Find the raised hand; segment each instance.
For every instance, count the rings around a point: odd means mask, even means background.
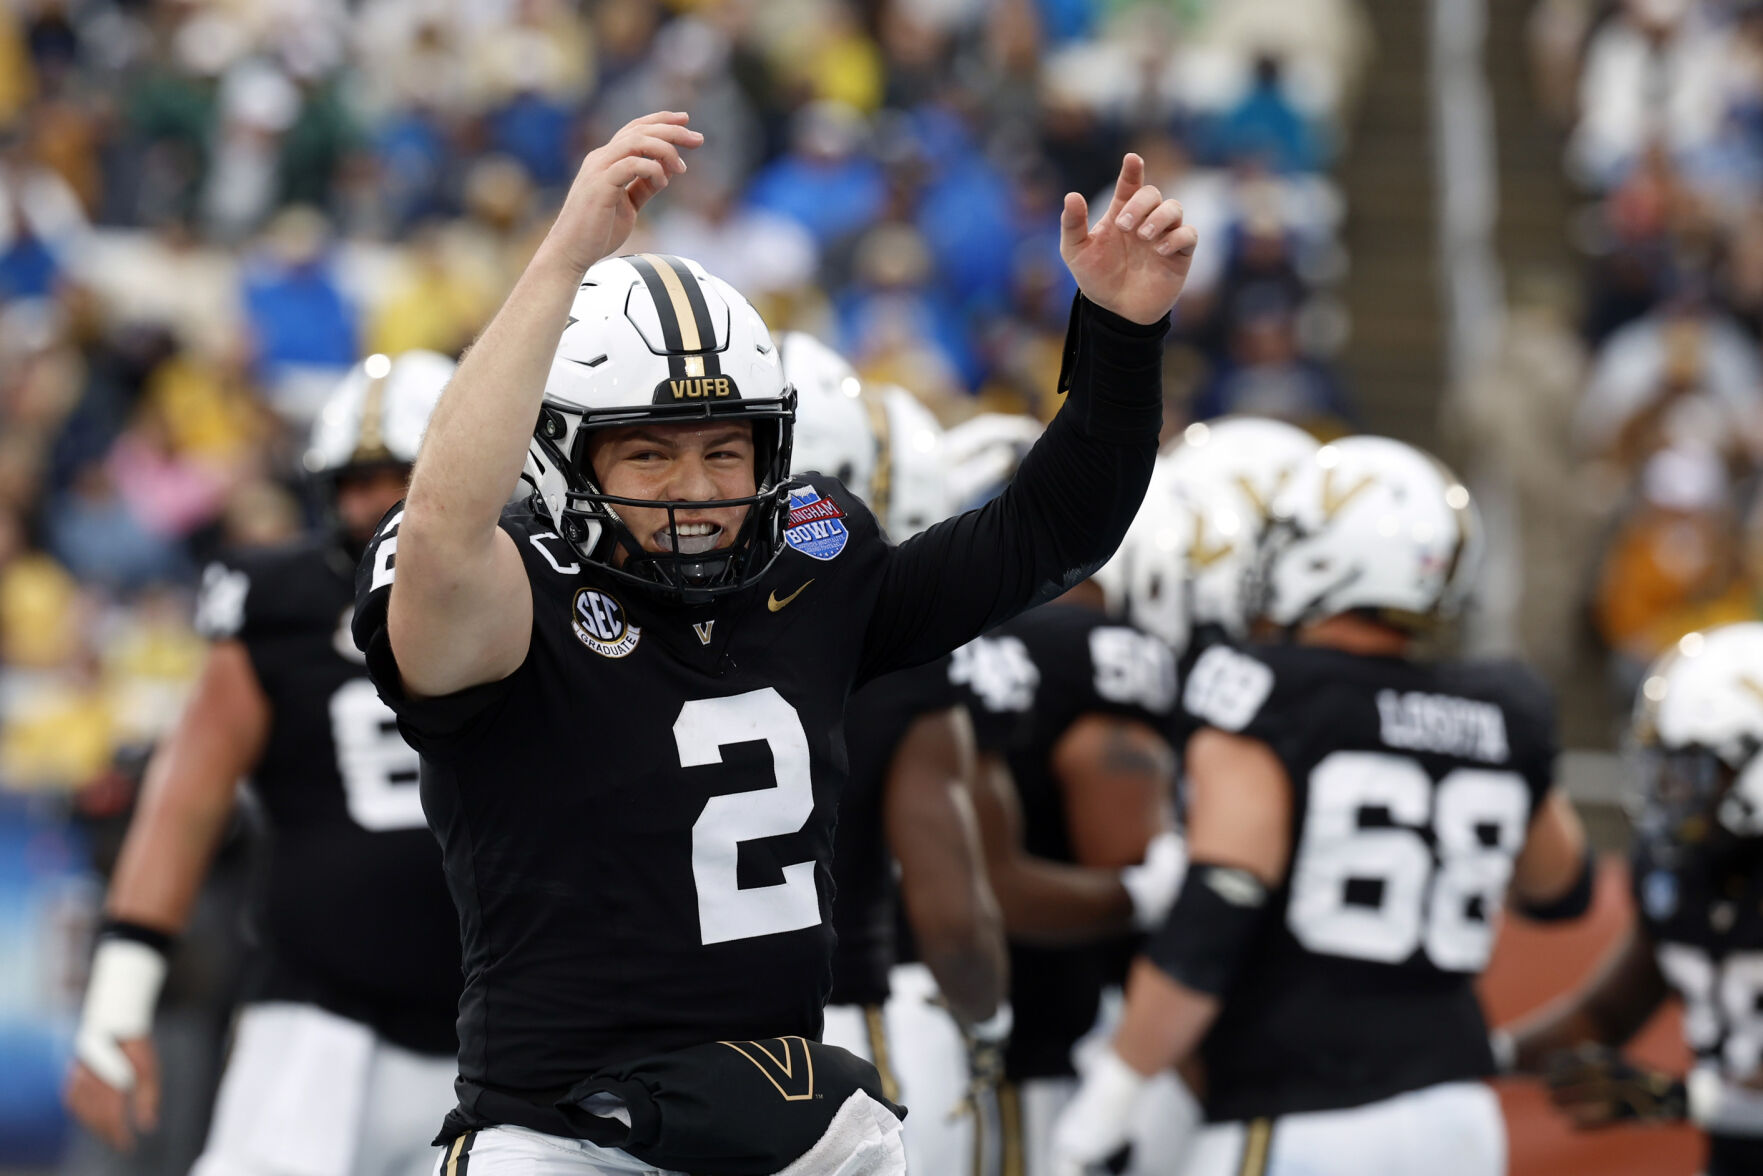
[[[637,118],[620,129],[607,143],[586,156],[549,235],[550,241],[579,272],[615,252],[629,236],[639,210],[676,175],[687,171],[682,153],[703,143],[703,135],[687,126],[688,113],[663,111]]]
[[[1132,321],[1151,324],[1168,313],[1185,285],[1197,240],[1197,230],[1183,223],[1183,207],[1144,182],[1144,163],[1135,153],[1125,155],[1109,208],[1092,229],[1088,223],[1088,207],[1081,194],[1067,193],[1061,220],[1061,254],[1086,299]]]

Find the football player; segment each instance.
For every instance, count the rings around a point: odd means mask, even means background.
[[[205,1152],[194,1169],[205,1176],[278,1176],[320,1172],[378,1176],[424,1172],[432,1163],[426,1132],[451,1103],[460,974],[456,921],[418,798],[416,753],[401,739],[350,637],[355,565],[384,511],[402,496],[426,421],[455,364],[434,352],[412,351],[393,359],[376,354],[355,367],[323,406],[303,461],[331,507],[332,526],[321,536],[288,548],[251,552],[206,570],[196,624],[213,642],[191,702],[149,766],[143,796],[114,871],[80,1027],[66,1101],[81,1122],[119,1149],[155,1125],[159,1077],[149,1029],[173,940],[183,928],[243,778],[248,777],[273,835],[261,888],[261,972],[238,1021]]]
[[[891,547],[866,506],[831,478],[788,479],[794,401],[765,326],[742,295],[687,261],[652,254],[611,259],[644,203],[685,169],[682,153],[702,140],[679,113],[637,119],[587,158],[551,230],[438,406],[405,504],[384,522],[359,571],[356,633],[376,682],[423,758],[423,798],[460,916],[467,982],[461,1005],[460,1104],[444,1126],[445,1164],[486,1175],[515,1170],[814,1172],[900,1170],[899,1111],[883,1095],[873,1065],[817,1041],[830,977],[831,831],[846,767],[841,723],[849,690],[878,675],[933,659],[1088,574],[1116,545],[1142,495],[1156,447],[1161,334],[1190,262],[1196,234],[1127,157],[1108,213],[1092,228],[1080,196],[1067,197],[1061,246],[1078,285],[1063,381],[1070,396],[1006,496]],[[524,466],[533,494],[504,511]]]
[[[1476,561],[1476,526],[1468,491],[1428,455],[1386,438],[1356,437],[1322,448],[1275,503],[1257,559],[1249,612],[1288,634],[1283,644],[1209,647],[1184,683],[1182,707],[1197,729],[1184,748],[1188,869],[1168,919],[1133,966],[1122,1023],[1055,1130],[1060,1176],[1084,1172],[1118,1150],[1144,1082],[1196,1053],[1203,1060],[1205,1120],[1187,1174],[1427,1172],[1481,1176],[1504,1172],[1504,1131],[1496,1098],[1483,1081],[1495,1067],[1473,984],[1491,949],[1498,907],[1510,894],[1533,918],[1576,918],[1590,904],[1592,865],[1578,817],[1552,781],[1555,723],[1545,689],[1521,666],[1420,661],[1415,639],[1456,610]]]
[[[975,760],[972,727],[945,658],[877,678],[851,695],[845,715],[850,777],[840,804],[833,857],[835,951],[823,1039],[876,1064],[887,1097],[926,1108],[905,1121],[904,1144],[912,1171],[956,1173],[973,1153],[974,1115],[950,1115],[968,1086],[962,1031],[990,1049],[1001,1045],[1010,1021],[1004,1000],[1006,965],[1000,920],[980,855],[970,792]],[[847,361],[811,335],[787,331],[778,340],[785,378],[798,392],[792,468],[832,474],[870,507],[892,536],[904,539],[942,517],[944,462],[936,419],[900,388],[865,390]],[[921,963],[898,965],[901,1000],[892,1000],[899,949],[896,932],[901,906]]]
[[[1745,622],[1689,635],[1647,675],[1636,702],[1628,751],[1643,791],[1632,870],[1638,924],[1600,972],[1576,995],[1545,1010],[1503,1039],[1515,1069],[1546,1076],[1557,1104],[1580,1126],[1593,1127],[1624,1121],[1691,1121],[1708,1133],[1707,1176],[1733,1176],[1763,1169],[1763,804],[1763,624]],[[1683,1029],[1695,1062],[1686,1078],[1656,1072],[1625,1059],[1619,1051],[1672,993],[1684,1003]]]
[[[1002,907],[1010,945],[1011,1006],[1016,1022],[1008,1045],[1000,1097],[1002,1170],[1037,1176],[1048,1171],[1048,1142],[1056,1114],[1077,1087],[1072,1050],[1097,1021],[1104,986],[1118,983],[1129,935],[1156,926],[1175,894],[1183,859],[1171,818],[1176,760],[1166,734],[1176,699],[1175,653],[1159,638],[1109,621],[1092,598],[1076,592],[1016,618],[956,653],[955,676],[972,692],[986,754],[978,797],[988,871]],[[1014,729],[995,720],[998,712],[1020,711]]]

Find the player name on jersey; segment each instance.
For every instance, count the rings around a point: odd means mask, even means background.
[[[1510,758],[1504,715],[1497,704],[1439,694],[1382,690],[1375,695],[1383,743],[1390,747],[1479,760],[1488,763],[1504,763]]]

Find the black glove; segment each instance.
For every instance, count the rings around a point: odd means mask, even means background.
[[[1680,1122],[1687,1118],[1687,1093],[1682,1079],[1630,1063],[1619,1051],[1603,1045],[1589,1044],[1553,1054],[1544,1061],[1543,1074],[1554,1104],[1580,1128],[1597,1128],[1621,1122],[1659,1123]]]

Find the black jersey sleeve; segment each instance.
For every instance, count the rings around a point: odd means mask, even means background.
[[[1069,330],[1063,380],[1070,395],[1003,494],[981,508],[950,519],[888,551],[865,636],[859,680],[942,655],[1023,610],[1051,599],[1088,576],[1114,552],[1143,498],[1155,457],[1161,418],[1161,340],[1168,324],[1139,325],[1091,305],[1079,297]]]
[[[426,753],[434,743],[470,729],[472,725],[505,699],[520,675],[520,670],[498,681],[480,684],[446,696],[415,698],[405,690],[389,637],[387,618],[392,583],[395,574],[398,527],[405,510],[401,501],[381,522],[358,567],[356,575],[356,607],[351,629],[357,647],[365,654],[369,675],[383,700],[398,717],[400,729],[412,746]],[[512,531],[506,514],[501,524]]]
[[[314,622],[315,605],[308,594],[311,584],[310,566],[313,548],[303,544],[290,547],[228,552],[204,569],[197,597],[194,622],[197,632],[210,641],[237,640],[244,645],[255,666],[263,656],[266,643],[293,630],[307,630]]]

